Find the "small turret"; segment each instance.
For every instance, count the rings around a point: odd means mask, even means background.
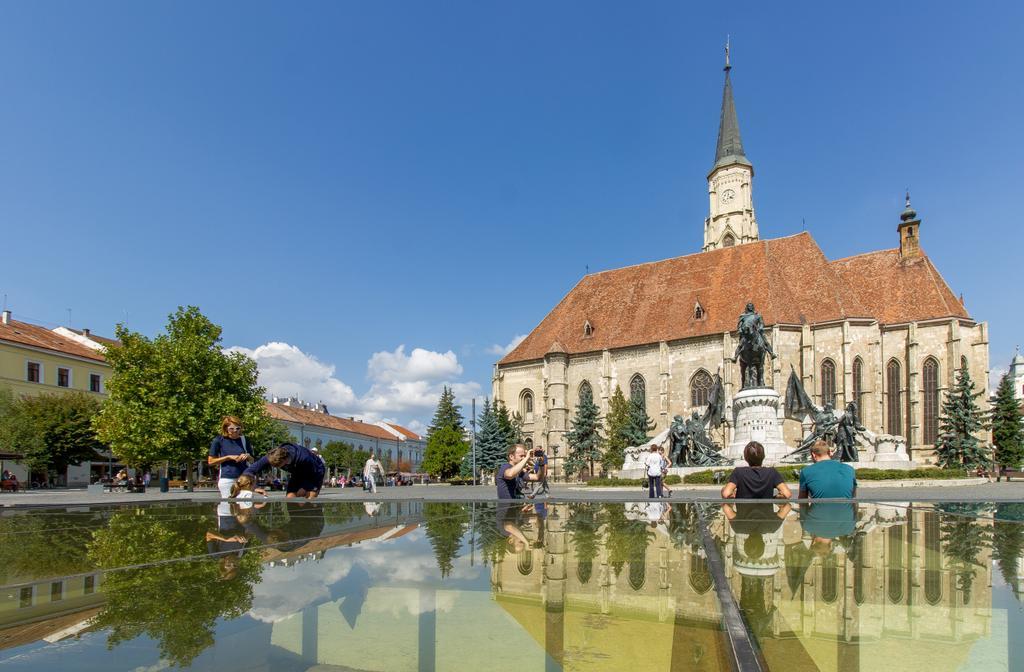
[[[909,189],[906,194],[906,206],[900,217],[900,223],[897,228],[900,238],[900,251],[901,259],[907,260],[921,257],[920,240],[920,227],[921,221],[918,217],[916,212],[911,206]]]

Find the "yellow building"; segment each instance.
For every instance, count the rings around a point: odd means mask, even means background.
[[[16,395],[30,395],[78,391],[105,398],[105,386],[111,370],[102,353],[102,348],[117,341],[96,336],[88,330],[79,331],[60,326],[54,330],[12,319],[11,311],[5,310],[0,317],[0,386],[10,388]],[[67,476],[67,485],[85,485],[89,482],[90,463],[84,463],[78,467],[70,466]],[[26,468],[16,462],[4,461],[3,467],[13,472],[20,482],[26,482],[29,475]],[[8,452],[5,447],[0,446],[0,453]]]

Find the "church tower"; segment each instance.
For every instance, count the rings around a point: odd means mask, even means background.
[[[729,45],[726,45],[725,79],[715,162],[708,178],[710,214],[705,222],[703,251],[757,241],[759,236],[752,200],[752,186],[753,168],[743,151],[730,78]]]

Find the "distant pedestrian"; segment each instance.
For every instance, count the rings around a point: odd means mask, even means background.
[[[735,468],[730,476],[729,480],[721,491],[722,498],[727,499],[735,498],[744,499],[770,499],[776,496],[789,500],[792,494],[781,475],[774,467],[762,467],[765,454],[763,445],[756,441],[750,441],[744,448],[743,457],[749,466]]]
[[[669,498],[672,496],[673,492],[665,482],[667,478],[670,463],[666,457],[664,447],[659,447],[658,452],[662,460],[662,475],[663,479],[662,483],[663,497]]]
[[[235,481],[244,471],[248,464],[254,460],[247,440],[242,433],[242,423],[237,417],[229,415],[223,418],[221,424],[221,434],[211,442],[207,460],[209,466],[219,466],[218,488],[223,500],[230,497],[231,488]]]
[[[658,448],[656,444],[652,443],[649,447],[649,451],[643,460],[647,468],[649,498],[661,498],[663,495],[663,466],[664,460],[658,452]]]
[[[376,477],[378,473],[383,480],[384,472],[381,464],[372,452],[364,464],[363,473],[364,487],[374,494],[377,494]]]
[[[856,496],[856,479],[854,470],[850,465],[831,459],[831,449],[825,441],[819,440],[810,448],[810,454],[813,464],[801,470],[799,481],[799,495],[802,500],[808,498],[815,499],[827,498],[850,499]]]

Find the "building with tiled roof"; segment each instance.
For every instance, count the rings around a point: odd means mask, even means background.
[[[586,275],[494,369],[493,395],[523,416],[528,443],[548,447],[556,476],[566,447],[564,439],[583,391],[588,389],[604,415],[617,386],[642,400],[659,433],[668,427],[673,416],[704,408],[714,374],[722,375],[728,403],[742,385],[734,360],[737,319],[749,301],[761,313],[777,359],[771,360],[765,381],[782,395],[792,366],[817,404],[831,402],[838,408],[857,401],[862,424],[875,433],[906,444],[912,459],[930,463],[937,432],[942,392],[953,384],[956,371],[965,365],[983,389],[987,384],[989,362],[987,324],[973,319],[920,246],[921,222],[908,200],[896,226],[898,247],[829,261],[808,231],[778,239],[761,239],[753,207],[753,165],[744,154],[727,64],[716,158],[708,178],[710,213],[704,224],[704,245],[699,253]],[[797,421],[783,422],[785,441],[793,444],[805,431]],[[728,424],[715,439],[728,446],[731,429]]]
[[[284,425],[295,443],[317,449],[333,441],[342,441],[350,444],[357,449],[372,452],[386,465],[395,468],[400,464],[408,466],[410,471],[419,471],[426,445],[422,437],[404,428],[386,423],[367,423],[359,420],[331,415],[323,404],[309,405],[295,398],[276,399],[266,404],[268,415]]]
[[[14,319],[11,310],[4,310],[0,315],[0,387],[10,389],[15,395],[28,396],[46,393],[62,393],[76,391],[105,398],[106,382],[112,372],[103,354],[103,347],[116,345],[117,341],[92,335],[88,330],[75,331],[64,327],[50,328]],[[70,465],[66,473],[59,475],[58,480],[70,485],[88,485],[93,463],[85,462],[81,465]],[[4,468],[12,470],[21,482],[29,481],[29,472],[21,463],[4,461]],[[104,460],[103,469],[108,466]]]

